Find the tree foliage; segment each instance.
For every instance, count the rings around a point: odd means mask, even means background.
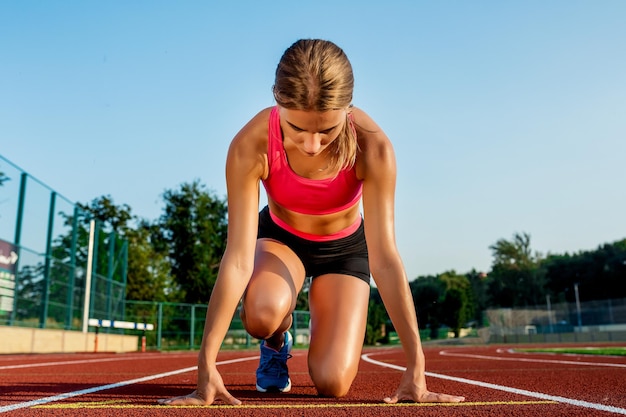
[[[473,298],[472,289],[470,282],[464,275],[460,275],[453,271],[449,271],[439,276],[439,280],[445,285],[445,294],[440,307],[442,319],[443,323],[450,327],[454,333],[455,337],[459,337],[461,328],[463,327],[473,318],[475,305]]]
[[[178,190],[169,190],[164,193],[165,206],[163,215],[159,218],[158,227],[161,240],[167,249],[173,277],[179,287],[185,302],[192,303],[207,303],[216,280],[219,266],[226,245],[227,225],[227,207],[226,202],[207,191],[205,187],[197,180],[191,183],[182,184]]]
[[[538,267],[541,259],[538,254],[533,255],[530,245],[530,235],[526,233],[514,234],[512,240],[499,239],[494,245],[490,246],[494,259],[489,277],[489,290],[492,305],[502,307],[510,307],[536,305],[545,300],[545,276]]]
[[[158,228],[132,214],[131,208],[127,204],[116,205],[110,196],[102,196],[95,199],[88,205],[80,205],[83,211],[102,223],[104,231],[115,234],[127,240],[128,244],[128,262],[126,296],[128,300],[151,301],[174,301],[178,298],[175,293],[171,291],[170,267],[165,252],[155,241],[159,237]]]
[[[442,324],[441,305],[445,297],[445,285],[437,276],[429,276],[425,277],[421,277],[409,283],[418,318],[418,322],[421,328],[426,328],[430,329],[430,338],[437,339],[439,329]]]
[[[365,344],[372,345],[381,342],[388,341],[389,333],[393,328],[384,305],[381,297],[377,288],[371,286],[368,310],[368,314],[366,327]]]
[[[167,258],[167,252],[154,243],[159,235],[157,227],[146,222],[142,221],[134,232],[128,235],[129,252],[128,263],[128,278],[126,290],[127,300],[152,301],[178,301],[180,297],[173,289],[177,286],[172,282],[170,271],[170,265]]]
[[[573,302],[575,298],[573,288],[575,283],[579,285],[580,301],[597,300],[626,297],[626,239],[609,244],[603,244],[593,251],[583,251],[576,254],[549,255],[541,265],[541,269],[545,275],[549,294],[559,301]]]
[[[411,290],[421,328],[429,328],[429,338],[434,339],[438,338],[440,326],[444,325],[452,329],[457,338],[461,328],[474,318],[475,308],[475,299],[472,286],[468,278],[453,271],[448,271],[443,274],[418,278],[410,283]]]

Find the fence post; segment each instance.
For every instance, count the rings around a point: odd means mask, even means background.
[[[69,331],[72,327],[75,282],[76,264],[76,251],[78,235],[78,206],[74,205],[74,209],[72,223],[72,236],[70,254],[70,266],[68,278],[68,288],[66,300],[67,306],[66,324],[65,327]]]
[[[17,292],[20,275],[19,270],[19,261],[21,254],[21,236],[24,211],[26,188],[27,179],[28,175],[24,172],[22,172],[20,180],[20,185],[18,201],[15,234],[14,241],[18,254],[18,259],[15,264],[15,277],[14,281],[15,285],[15,290],[13,304],[13,308],[9,322],[9,325],[12,325],[16,319],[17,306],[18,302],[18,292]]]
[[[157,327],[157,342],[156,340],[158,350],[161,350],[162,325],[163,313],[163,303],[159,301],[158,306]]]
[[[50,288],[50,270],[52,255],[52,241],[54,218],[56,198],[56,192],[51,192],[50,197],[49,212],[46,241],[46,250],[44,262],[44,268],[43,275],[44,285],[42,297],[42,304],[40,314],[40,319],[39,328],[45,328],[47,320],[49,302]]]
[[[88,329],[88,323],[89,315],[91,307],[91,285],[93,266],[93,257],[94,237],[95,221],[92,219],[90,222],[90,227],[88,247],[88,253],[86,270],[85,293],[83,311],[83,316],[82,333],[87,333]]]
[[[114,229],[109,233],[108,258],[107,270],[106,307],[106,315],[108,319],[113,320],[113,301],[112,292],[113,286],[114,264],[115,248],[115,244],[116,234]]]
[[[581,307],[579,295],[578,284],[579,283],[575,283],[574,286],[576,303],[577,315],[578,324],[579,332],[582,332],[582,322]]]
[[[190,334],[190,343],[189,347],[192,351],[194,347],[195,335],[195,305],[191,305],[191,313]]]

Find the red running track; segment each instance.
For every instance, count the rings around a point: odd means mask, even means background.
[[[397,386],[405,363],[401,348],[366,348],[360,366],[359,373],[348,395],[340,399],[318,397],[307,372],[306,363],[306,350],[294,350],[289,365],[293,388],[287,394],[263,394],[256,392],[254,374],[258,361],[258,353],[254,351],[221,352],[219,369],[230,392],[244,403],[235,408],[219,403],[206,409],[173,407],[157,405],[157,399],[187,394],[195,388],[196,372],[196,352],[170,353],[24,355],[0,356],[0,413],[9,416],[50,416],[91,417],[108,416],[119,412],[126,416],[146,416],[155,415],[189,417],[208,413],[212,416],[407,416],[411,415],[438,416],[445,412],[445,416],[607,416],[626,415],[626,358],[515,353],[509,345],[472,347],[426,347],[427,381],[431,390],[467,396],[465,403],[447,405],[402,403],[397,405],[385,405],[381,399],[392,394]]]

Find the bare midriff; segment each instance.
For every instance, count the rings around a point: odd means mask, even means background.
[[[273,216],[277,217],[290,227],[303,234],[319,236],[331,236],[339,234],[343,231],[354,227],[355,223],[360,222],[361,218],[359,208],[361,204],[358,203],[344,210],[328,214],[317,214],[313,215],[298,213],[284,208],[276,203],[268,196],[268,206]]]

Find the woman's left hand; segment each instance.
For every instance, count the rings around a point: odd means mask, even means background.
[[[394,404],[400,401],[427,402],[451,403],[464,401],[466,397],[432,392],[428,391],[423,377],[416,379],[422,381],[421,383],[416,381],[409,372],[405,372],[395,395],[383,399],[387,404]]]

